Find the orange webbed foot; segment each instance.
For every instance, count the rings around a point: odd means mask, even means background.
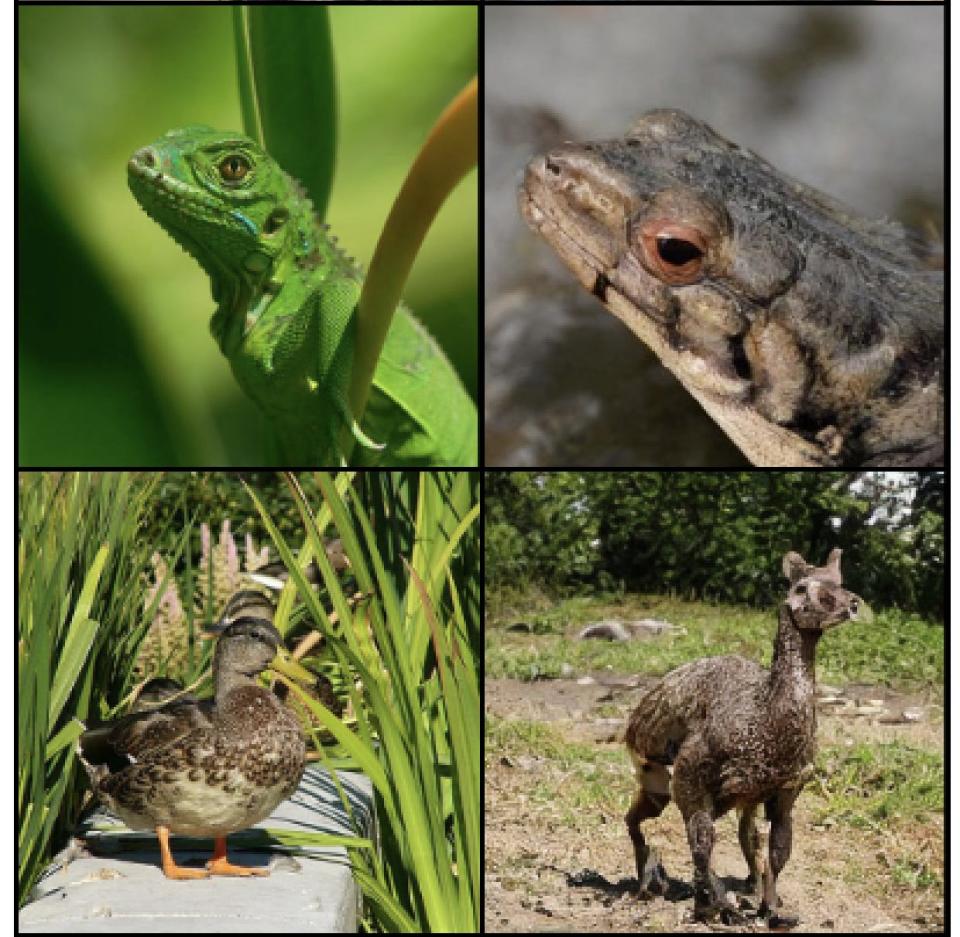
[[[271,873],[266,869],[256,868],[235,865],[224,859],[215,859],[206,863],[206,868],[210,875],[245,876],[267,876]]]
[[[205,865],[210,875],[242,876],[269,876],[269,870],[235,865],[229,862],[227,855],[225,837],[217,837],[215,841],[214,857]]]
[[[170,850],[169,843],[169,831],[166,827],[160,826],[157,831],[161,852],[161,862],[163,871],[166,877],[177,880],[200,879],[209,877],[211,873],[205,870],[185,868],[177,865]]]

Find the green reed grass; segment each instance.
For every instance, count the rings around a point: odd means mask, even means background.
[[[18,903],[22,905],[53,852],[62,845],[76,820],[82,791],[75,778],[74,744],[83,727],[73,714],[87,712],[105,687],[126,682],[149,616],[143,616],[141,575],[153,546],[138,537],[139,518],[158,477],[130,473],[40,472],[19,475],[18,608],[18,736],[17,759],[18,838]]]
[[[368,926],[390,932],[479,931],[480,895],[480,717],[477,649],[479,645],[478,478],[475,473],[409,473],[369,473],[359,477],[317,475],[324,502],[314,511],[293,476],[287,476],[303,519],[305,539],[298,560],[251,489],[251,495],[292,577],[286,588],[297,591],[330,643],[342,670],[354,676],[348,688],[358,723],[349,730],[330,711],[291,685],[303,702],[372,781],[375,791],[380,851],[359,840],[348,846],[353,871],[365,897]],[[331,520],[341,538],[363,600],[353,609],[323,549],[322,535]],[[338,623],[329,626],[327,613],[299,569],[311,556],[317,559]]]

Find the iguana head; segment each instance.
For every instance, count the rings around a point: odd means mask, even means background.
[[[311,206],[299,187],[257,143],[240,133],[218,131],[202,125],[172,130],[153,143],[137,150],[128,161],[128,180],[131,191],[144,210],[199,262],[212,280],[214,297],[222,308],[247,309],[269,285],[283,262],[310,251],[313,227]],[[229,326],[224,323],[217,337],[223,348]],[[227,316],[236,323],[240,316]]]

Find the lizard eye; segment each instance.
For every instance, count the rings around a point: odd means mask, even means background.
[[[219,165],[219,171],[222,179],[227,182],[237,182],[243,180],[249,172],[251,167],[249,162],[244,156],[233,154],[223,159]]]
[[[653,219],[643,225],[640,234],[641,259],[645,267],[663,282],[672,285],[687,285],[695,282],[700,278],[707,250],[706,239],[701,231],[689,225]]]

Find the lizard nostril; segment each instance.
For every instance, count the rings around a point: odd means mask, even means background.
[[[142,168],[157,169],[159,161],[153,148],[148,146],[137,150],[132,156],[130,162]]]

